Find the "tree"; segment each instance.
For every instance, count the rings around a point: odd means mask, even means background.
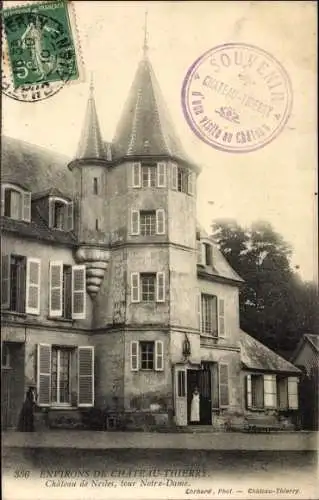
[[[240,291],[240,319],[242,328],[274,350],[292,352],[301,336],[308,331],[314,332],[318,324],[318,299],[316,287],[312,284],[303,282],[292,268],[290,260],[292,251],[290,247],[268,222],[260,221],[254,223],[248,228],[241,227],[236,221],[219,219],[213,222],[213,237],[229,263],[245,281]]]

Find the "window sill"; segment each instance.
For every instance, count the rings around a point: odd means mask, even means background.
[[[72,319],[60,317],[55,317],[47,316],[47,319],[53,321],[60,322],[73,323],[74,320]]]
[[[21,312],[11,311],[7,309],[3,309],[0,311],[4,314],[9,314],[13,316],[25,318],[27,317],[27,313],[23,312]]]
[[[62,406],[64,405],[58,405],[54,406],[49,406],[48,409],[51,410],[68,410],[75,411],[79,409],[77,406],[72,406],[68,405]]]

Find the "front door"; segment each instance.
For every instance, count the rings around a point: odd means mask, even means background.
[[[201,369],[195,370],[188,370],[187,375],[188,406],[188,423],[190,423],[191,408],[191,404],[193,393],[196,387],[198,388],[200,396],[200,420],[199,424],[204,425],[211,425],[212,421],[212,410],[211,387],[211,373],[209,364],[202,364]]]
[[[175,367],[174,381],[175,391],[175,417],[176,425],[181,426],[187,426],[187,389],[186,374],[187,372],[186,367],[181,366],[179,367]]]

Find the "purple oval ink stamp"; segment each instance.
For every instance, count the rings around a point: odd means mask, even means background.
[[[257,47],[242,43],[230,43],[215,47],[205,53],[194,62],[186,74],[182,88],[182,106],[185,117],[191,129],[204,142],[219,150],[238,153],[255,151],[269,143],[281,132],[289,117],[292,105],[292,89],[289,76],[281,64],[272,56],[265,51]]]

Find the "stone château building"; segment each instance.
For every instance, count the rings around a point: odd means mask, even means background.
[[[189,425],[191,396],[196,385],[200,393],[200,424],[219,430],[243,424],[250,414],[274,422],[292,422],[298,408],[297,390],[299,370],[241,330],[239,314],[239,289],[242,281],[197,222],[196,211],[196,183],[200,169],[185,153],[172,124],[149,59],[145,49],[112,143],[105,142],[102,137],[92,87],[88,101],[86,115],[77,153],[72,161],[33,145],[3,137],[1,203],[2,247],[2,423],[5,428],[16,427],[26,388],[35,386],[37,395],[36,426],[78,426],[93,409],[104,411],[108,427],[122,424],[127,428],[151,428]]]

